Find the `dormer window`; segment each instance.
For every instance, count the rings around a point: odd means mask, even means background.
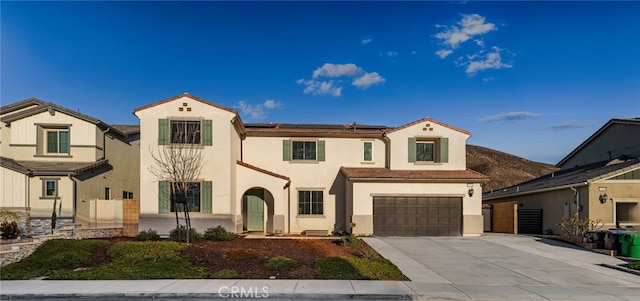
[[[448,138],[420,138],[410,137],[408,140],[408,163],[447,163],[449,159],[449,148],[448,146],[449,142]]]

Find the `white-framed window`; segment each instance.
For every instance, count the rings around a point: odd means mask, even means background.
[[[371,141],[364,141],[363,144],[363,162],[373,162],[374,158],[373,147],[373,142]]]
[[[170,203],[170,212],[174,212],[177,210],[180,212],[184,211],[185,204],[187,204],[189,212],[201,212],[201,182],[190,182],[186,183],[185,187],[186,191],[186,196],[181,191],[181,187],[180,183],[173,182],[170,191],[170,200],[172,200]]]
[[[435,162],[436,153],[435,152],[435,142],[433,141],[416,141],[416,162]]]
[[[323,215],[323,190],[299,190],[298,193],[298,200],[299,206],[298,215]]]
[[[45,129],[46,137],[46,154],[69,154],[69,130],[65,128],[65,129]]]
[[[317,160],[317,141],[292,141],[292,160]]]
[[[201,120],[170,120],[170,144],[201,144]]]
[[[43,179],[42,180],[42,197],[40,198],[47,199],[52,199],[58,196],[58,182],[59,178],[45,178]]]

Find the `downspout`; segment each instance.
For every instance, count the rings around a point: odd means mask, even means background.
[[[391,147],[390,140],[386,133],[383,133],[381,139],[384,142],[385,146],[385,168],[386,168],[390,169]]]
[[[291,194],[290,187],[291,181],[289,181],[285,186],[284,188],[287,189],[287,199],[288,207],[287,205],[288,210],[287,219],[287,234],[291,234],[290,230],[291,220],[291,205],[290,207],[291,199]]]
[[[102,130],[103,138],[103,146],[102,144],[103,150],[102,157],[98,159],[101,160],[102,160],[106,158],[106,133],[110,131],[110,129],[108,126],[107,129],[103,131]]]

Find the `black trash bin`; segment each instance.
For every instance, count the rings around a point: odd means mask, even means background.
[[[621,245],[619,241],[619,234],[623,232],[624,231],[618,230],[607,230],[605,236],[604,241],[604,245],[605,249],[611,250],[615,250],[619,255],[621,251]]]
[[[602,230],[595,230],[597,231],[592,231],[590,237],[592,241],[592,242],[596,243],[596,248],[599,249],[605,249],[605,241],[606,231]]]

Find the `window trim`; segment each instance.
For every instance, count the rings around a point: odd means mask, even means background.
[[[374,149],[374,145],[375,145],[374,141],[370,140],[364,140],[362,145],[363,147],[362,159],[362,163],[368,164],[369,163],[373,163],[375,162]],[[370,143],[371,145],[371,160],[366,160],[365,154],[366,150],[365,148],[367,143]]]
[[[318,162],[318,144],[319,140],[299,139],[297,140],[290,140],[290,151],[291,157],[290,161],[295,162]],[[306,143],[308,142],[313,142],[315,147],[314,154],[315,159],[297,159],[293,157],[295,156],[294,149],[294,144],[297,143]]]
[[[56,193],[59,199],[60,198],[59,191],[59,182],[60,178],[41,178],[42,182],[42,191],[40,199],[50,199],[52,200],[56,198]],[[55,184],[55,189],[53,193],[53,195],[47,195],[47,182],[54,182]]]
[[[324,207],[325,204],[324,199],[324,193],[325,189],[319,188],[297,188],[298,196],[298,204],[297,217],[324,217],[325,208]],[[309,211],[311,213],[301,213],[300,196],[300,192],[310,192]],[[320,192],[321,198],[322,198],[321,203],[321,207],[322,213],[314,213],[313,210],[313,192]]]
[[[417,140],[416,138],[416,163],[438,163],[439,161],[439,153],[437,149],[438,149],[439,144],[438,139],[422,139],[418,138]],[[420,145],[421,144],[428,144],[432,145],[432,160],[418,160],[418,145]]]
[[[38,147],[38,151],[35,156],[62,157],[71,157],[71,124],[36,124],[39,129],[37,137],[37,143],[41,145]],[[57,152],[49,152],[49,139],[48,134],[53,132],[57,133],[56,140]],[[60,152],[60,132],[66,132],[68,141],[67,142],[67,152]]]
[[[105,187],[104,192],[105,201],[106,200],[111,200],[112,198],[112,192],[110,187]]]

